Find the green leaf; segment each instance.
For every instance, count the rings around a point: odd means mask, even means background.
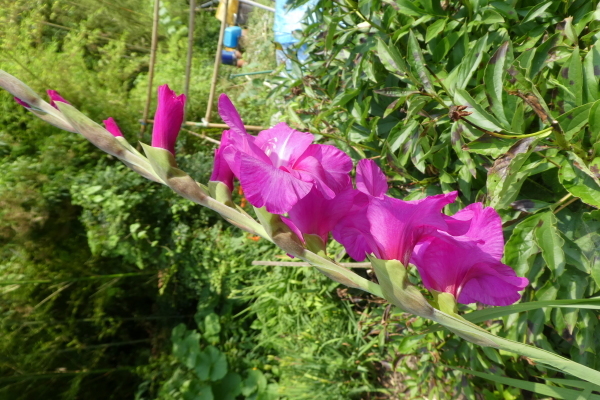
[[[266,389],[267,385],[267,381],[265,377],[261,371],[254,369],[248,371],[247,378],[242,381],[241,390],[242,395],[247,397],[256,392],[262,392]]]
[[[578,35],[573,25],[573,16],[564,19],[558,26],[562,28],[561,30],[565,38],[565,44],[570,44],[575,45],[576,50],[578,48],[577,43],[578,45]]]
[[[501,123],[481,107],[478,102],[473,99],[467,91],[459,89],[457,89],[454,96],[454,104],[458,106],[464,105],[470,108],[465,110],[473,113],[463,118],[484,129],[495,132],[502,132]]]
[[[578,244],[570,239],[566,235],[562,235],[563,239],[565,242],[564,251],[567,264],[574,266],[584,273],[591,274],[591,266],[589,260],[583,251]]]
[[[412,133],[418,128],[419,124],[415,119],[411,119],[405,126],[403,121],[397,125],[392,130],[388,138],[388,143],[390,147],[391,152],[394,153],[402,146],[405,145],[411,136]]]
[[[425,42],[425,43],[429,43],[432,39],[438,36],[444,29],[446,25],[447,21],[447,19],[443,18],[445,19],[439,19],[427,27]]]
[[[418,81],[411,73],[403,57],[398,50],[393,44],[387,45],[379,36],[377,39],[377,54],[386,69],[391,73],[401,78],[408,78],[414,85],[418,85]]]
[[[591,135],[590,140],[591,144],[594,144],[598,142],[600,138],[600,101],[595,101],[590,109],[589,116],[589,127]]]
[[[180,390],[183,395],[183,400],[214,400],[212,389],[210,385],[202,384],[197,381],[193,380],[187,380],[182,386]]]
[[[552,1],[547,1],[538,4],[530,9],[525,18],[521,21],[521,25],[525,24],[533,20],[545,12],[553,3]]]
[[[533,79],[544,67],[546,63],[550,56],[551,52],[556,45],[559,41],[560,37],[560,33],[556,33],[551,36],[539,46],[535,49],[535,54],[531,63],[530,78]]]
[[[412,95],[419,94],[422,92],[411,90],[407,90],[403,88],[395,87],[388,87],[386,88],[373,90],[373,92],[383,96],[390,97],[394,97],[398,98],[411,96]]]
[[[420,3],[425,10],[428,14],[433,15],[439,16],[444,13],[444,9],[442,8],[441,3],[439,0],[421,0]]]
[[[500,23],[504,23],[505,21],[501,14],[491,9],[487,9],[483,12],[482,19],[482,23],[485,24],[491,25],[492,24]]]
[[[582,250],[590,262],[591,268],[591,275],[597,286],[600,287],[600,252],[597,251],[600,247],[600,210],[596,210],[591,212],[585,213],[581,217],[581,225],[578,230],[578,236],[575,241]]]
[[[507,152],[514,143],[512,140],[500,138],[488,134],[484,134],[477,139],[466,144],[466,149],[470,152],[489,156],[495,159]]]
[[[570,386],[579,388],[583,389],[599,391],[600,393],[600,385],[595,384],[578,380],[557,378],[544,377],[544,380],[562,385]]]
[[[360,92],[360,88],[356,88],[354,89],[344,90],[335,97],[331,105],[333,107],[337,106],[342,107],[352,100],[358,96]]]
[[[583,66],[583,72],[585,101],[592,102],[599,99],[598,87],[600,74],[600,51],[598,47],[600,43],[598,40],[595,45],[590,48],[584,59]]]
[[[539,222],[542,214],[535,214],[520,222],[514,229],[510,237],[505,246],[505,254],[503,260],[504,263],[510,266],[514,269],[518,276],[526,276],[532,264],[530,260],[531,256],[540,252],[535,240],[535,228]]]
[[[600,297],[585,299],[567,299],[553,300],[535,301],[510,305],[511,306],[493,307],[476,311],[463,315],[464,318],[473,323],[480,323],[485,321],[497,319],[508,315],[540,309],[548,307],[551,308],[574,308],[600,310]]]
[[[558,117],[557,120],[563,131],[567,141],[571,140],[575,134],[579,132],[588,122],[590,115],[590,111],[594,105],[600,104],[600,102],[593,103],[590,103],[574,108]]]
[[[571,271],[560,278],[560,285],[561,285],[558,296],[562,299],[581,299],[588,285],[588,282],[585,276],[577,271]],[[573,333],[578,317],[578,309],[574,307],[572,308],[566,308],[562,310],[562,314],[565,323],[570,334]]]
[[[454,122],[451,129],[451,143],[454,150],[461,161],[468,169],[471,175],[476,179],[476,167],[470,155],[463,147],[464,142],[462,138],[462,134],[464,127],[464,125],[458,122]]]
[[[210,337],[217,336],[221,330],[221,326],[219,320],[219,316],[214,312],[207,315],[204,320],[204,329],[205,327],[204,336]]]
[[[210,375],[209,377],[211,381],[216,381],[222,379],[227,373],[228,365],[227,360],[225,354],[220,351],[214,346],[208,346],[204,351],[205,355],[206,353],[210,359],[211,365]]]
[[[437,44],[432,51],[432,55],[433,61],[437,63],[444,59],[444,58],[448,53],[455,45],[460,37],[460,34],[456,32],[451,32],[443,37]]]
[[[583,164],[572,157],[562,161],[558,175],[560,183],[564,186],[566,190],[574,196],[579,198],[585,203],[595,207],[600,207],[600,187],[592,177],[583,170],[588,168]]]
[[[213,384],[213,392],[216,399],[221,400],[235,400],[240,393],[241,395],[241,384],[242,380],[240,375],[234,372],[230,372],[219,382]]]
[[[211,368],[212,362],[209,354],[205,351],[199,352],[196,360],[196,364],[194,370],[197,376],[200,380],[205,381],[209,380],[210,372],[211,374]]]
[[[567,90],[562,90],[564,101],[564,108],[565,112],[571,109],[582,105],[583,97],[583,69],[581,59],[579,53],[579,49],[576,45],[567,63],[563,67],[560,72],[560,81]]]
[[[507,55],[510,49],[510,42],[506,41],[501,45],[490,59],[485,69],[484,80],[487,93],[490,99],[490,108],[494,114],[505,127],[510,126],[505,114],[503,102],[503,82],[506,69],[507,59]]]
[[[425,15],[425,11],[420,9],[416,6],[415,6],[411,0],[395,0],[396,4],[397,5],[399,9],[399,13],[402,14],[411,16],[415,16],[419,17]]]
[[[488,172],[488,176],[486,184],[488,195],[488,202],[491,207],[501,209],[509,206],[516,198],[526,178],[540,165],[540,161],[530,163],[524,167],[525,163],[535,148],[537,143],[541,139],[534,137],[518,140],[509,150],[506,154],[496,160]]]
[[[453,87],[460,89],[465,89],[467,86],[473,74],[478,68],[483,57],[483,54],[486,48],[487,44],[488,35],[486,34],[477,41],[472,49],[467,52],[467,56],[463,59],[459,67],[457,78]]]
[[[597,354],[595,346],[598,321],[598,319],[595,312],[579,309],[579,313],[581,317],[577,324],[576,342],[579,348],[579,353],[582,354],[587,351],[594,354]],[[593,390],[599,390],[600,386],[598,386]]]
[[[565,399],[569,400],[577,398],[581,392],[576,390],[563,388],[511,378],[470,370],[465,369],[453,366],[447,366],[450,368],[501,384],[510,386],[540,394],[546,396],[550,396],[556,399]],[[589,394],[587,397],[588,400],[600,400],[600,395]]]
[[[542,256],[550,269],[551,268],[554,272],[556,277],[560,276],[564,270],[565,266],[565,255],[563,250],[564,242],[556,226],[557,221],[553,213],[550,211],[541,214],[535,232],[536,241],[541,250]]]
[[[433,86],[431,78],[429,73],[427,70],[422,52],[414,33],[411,31],[409,32],[408,47],[408,61],[412,68],[416,71],[419,81],[426,91],[434,96],[438,96]]]
[[[499,12],[506,17],[510,19],[516,20],[518,19],[518,15],[515,9],[510,3],[502,1],[495,1],[490,3],[490,5],[496,9]]]
[[[339,24],[341,20],[342,19],[338,17],[334,17],[329,24],[326,38],[325,43],[325,48],[327,51],[331,51],[333,47],[333,41],[335,33],[340,32],[336,29]]]

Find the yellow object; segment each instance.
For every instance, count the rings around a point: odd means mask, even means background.
[[[226,21],[228,25],[235,25],[235,15],[237,14],[239,6],[239,0],[229,0],[228,3],[227,17],[227,21]],[[221,21],[223,21],[223,18],[225,6],[225,0],[220,0],[216,13],[216,18]]]

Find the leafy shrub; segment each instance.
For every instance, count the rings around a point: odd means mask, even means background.
[[[599,294],[600,277],[597,253],[597,208],[600,204],[600,185],[596,171],[597,159],[598,58],[597,43],[600,25],[595,2],[524,1],[447,3],[405,0],[394,2],[321,2],[313,12],[305,36],[311,57],[306,74],[296,67],[292,81],[279,89],[297,94],[287,105],[288,118],[299,126],[332,141],[357,159],[374,158],[387,173],[394,196],[411,199],[459,190],[459,202],[447,208],[450,213],[471,202],[482,201],[496,208],[502,216],[507,243],[504,261],[532,283],[523,296],[523,301],[590,298]],[[528,341],[597,369],[598,333],[596,312],[582,308],[542,308],[503,316],[490,327],[517,341]],[[443,348],[443,362],[455,366],[467,362],[473,370],[504,371],[509,376],[532,380],[537,373],[526,360],[479,349],[452,339]],[[456,390],[473,393],[469,386],[483,384],[478,380],[470,380]]]

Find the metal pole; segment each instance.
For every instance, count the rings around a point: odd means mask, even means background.
[[[230,127],[226,124],[202,122],[184,121],[181,126],[191,126],[205,128],[212,128],[227,129]],[[261,131],[266,129],[261,126],[248,125],[244,125],[244,129],[251,131]],[[150,119],[146,122],[150,124],[154,123],[154,120]]]
[[[218,74],[221,61],[221,55],[223,44],[224,31],[227,23],[229,0],[225,0],[224,4],[225,6],[224,10],[225,10],[221,25],[215,60],[213,73],[211,85],[205,118],[205,122],[209,123],[215,94],[217,79],[218,81]]]
[[[150,108],[150,104],[152,99],[153,87],[154,68],[156,60],[156,53],[158,37],[159,8],[160,0],[155,0],[154,5],[153,26],[152,30],[151,49],[149,69],[148,80],[148,86],[146,102],[143,114],[143,118],[138,139],[141,141],[145,130]]]
[[[242,76],[246,76],[264,74],[268,74],[273,72],[275,70],[267,70],[263,71],[259,71],[246,73],[235,74],[231,74],[230,73],[229,78],[233,78]]]
[[[275,9],[271,7],[265,6],[261,4],[254,1],[248,0],[239,0],[240,3],[244,3],[250,5],[254,7],[260,8],[268,11],[275,12]]]
[[[189,12],[188,33],[188,40],[187,61],[186,65],[185,78],[184,93],[187,100],[186,104],[186,108],[184,111],[184,122],[187,112],[187,108],[189,108],[190,101],[189,100],[189,93],[191,74],[191,70],[193,51],[194,38],[195,16],[196,0],[190,0]]]

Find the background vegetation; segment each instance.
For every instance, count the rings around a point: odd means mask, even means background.
[[[131,173],[78,137],[35,120],[5,92],[0,92],[0,243],[2,279],[0,289],[0,399],[294,399],[403,398],[459,398],[496,399],[543,398],[495,379],[475,378],[462,368],[538,383],[566,384],[556,372],[539,368],[526,359],[471,345],[443,331],[433,331],[425,321],[398,313],[379,300],[336,285],[313,269],[252,265],[252,261],[284,258],[274,248],[226,226],[214,215]],[[297,62],[288,77],[226,78],[233,71],[223,68],[219,88],[232,96],[246,123],[268,125],[274,115],[347,151],[354,159],[373,158],[386,170],[393,196],[410,199],[459,189],[460,202],[446,211],[480,200],[495,206],[504,218],[507,243],[505,261],[533,283],[524,295],[524,301],[597,297],[600,283],[598,212],[600,202],[597,169],[599,55],[595,46],[600,28],[596,1],[435,2],[399,0],[338,3],[326,0],[311,14],[306,33],[311,58],[303,72]],[[137,136],[146,93],[152,2],[144,0],[18,1],[0,1],[0,68],[24,80],[39,92],[54,88],[96,122],[114,116],[132,142]],[[498,317],[486,324],[490,330],[516,340],[529,342],[598,369],[596,355],[600,347],[597,310],[551,307]],[[184,0],[162,1],[159,51],[155,85],[168,83],[174,90],[182,91],[187,41],[187,4]],[[189,120],[199,121],[204,114],[219,24],[210,12],[198,14]],[[249,72],[274,68],[269,13],[259,11],[252,16],[245,51]],[[183,131],[178,142],[178,162],[198,181],[207,181],[211,169],[213,145]],[[450,106],[469,105],[467,117]],[[548,137],[550,122],[556,118],[559,127]],[[218,138],[219,131],[203,130],[204,134]],[[560,133],[570,144],[562,148]]]

